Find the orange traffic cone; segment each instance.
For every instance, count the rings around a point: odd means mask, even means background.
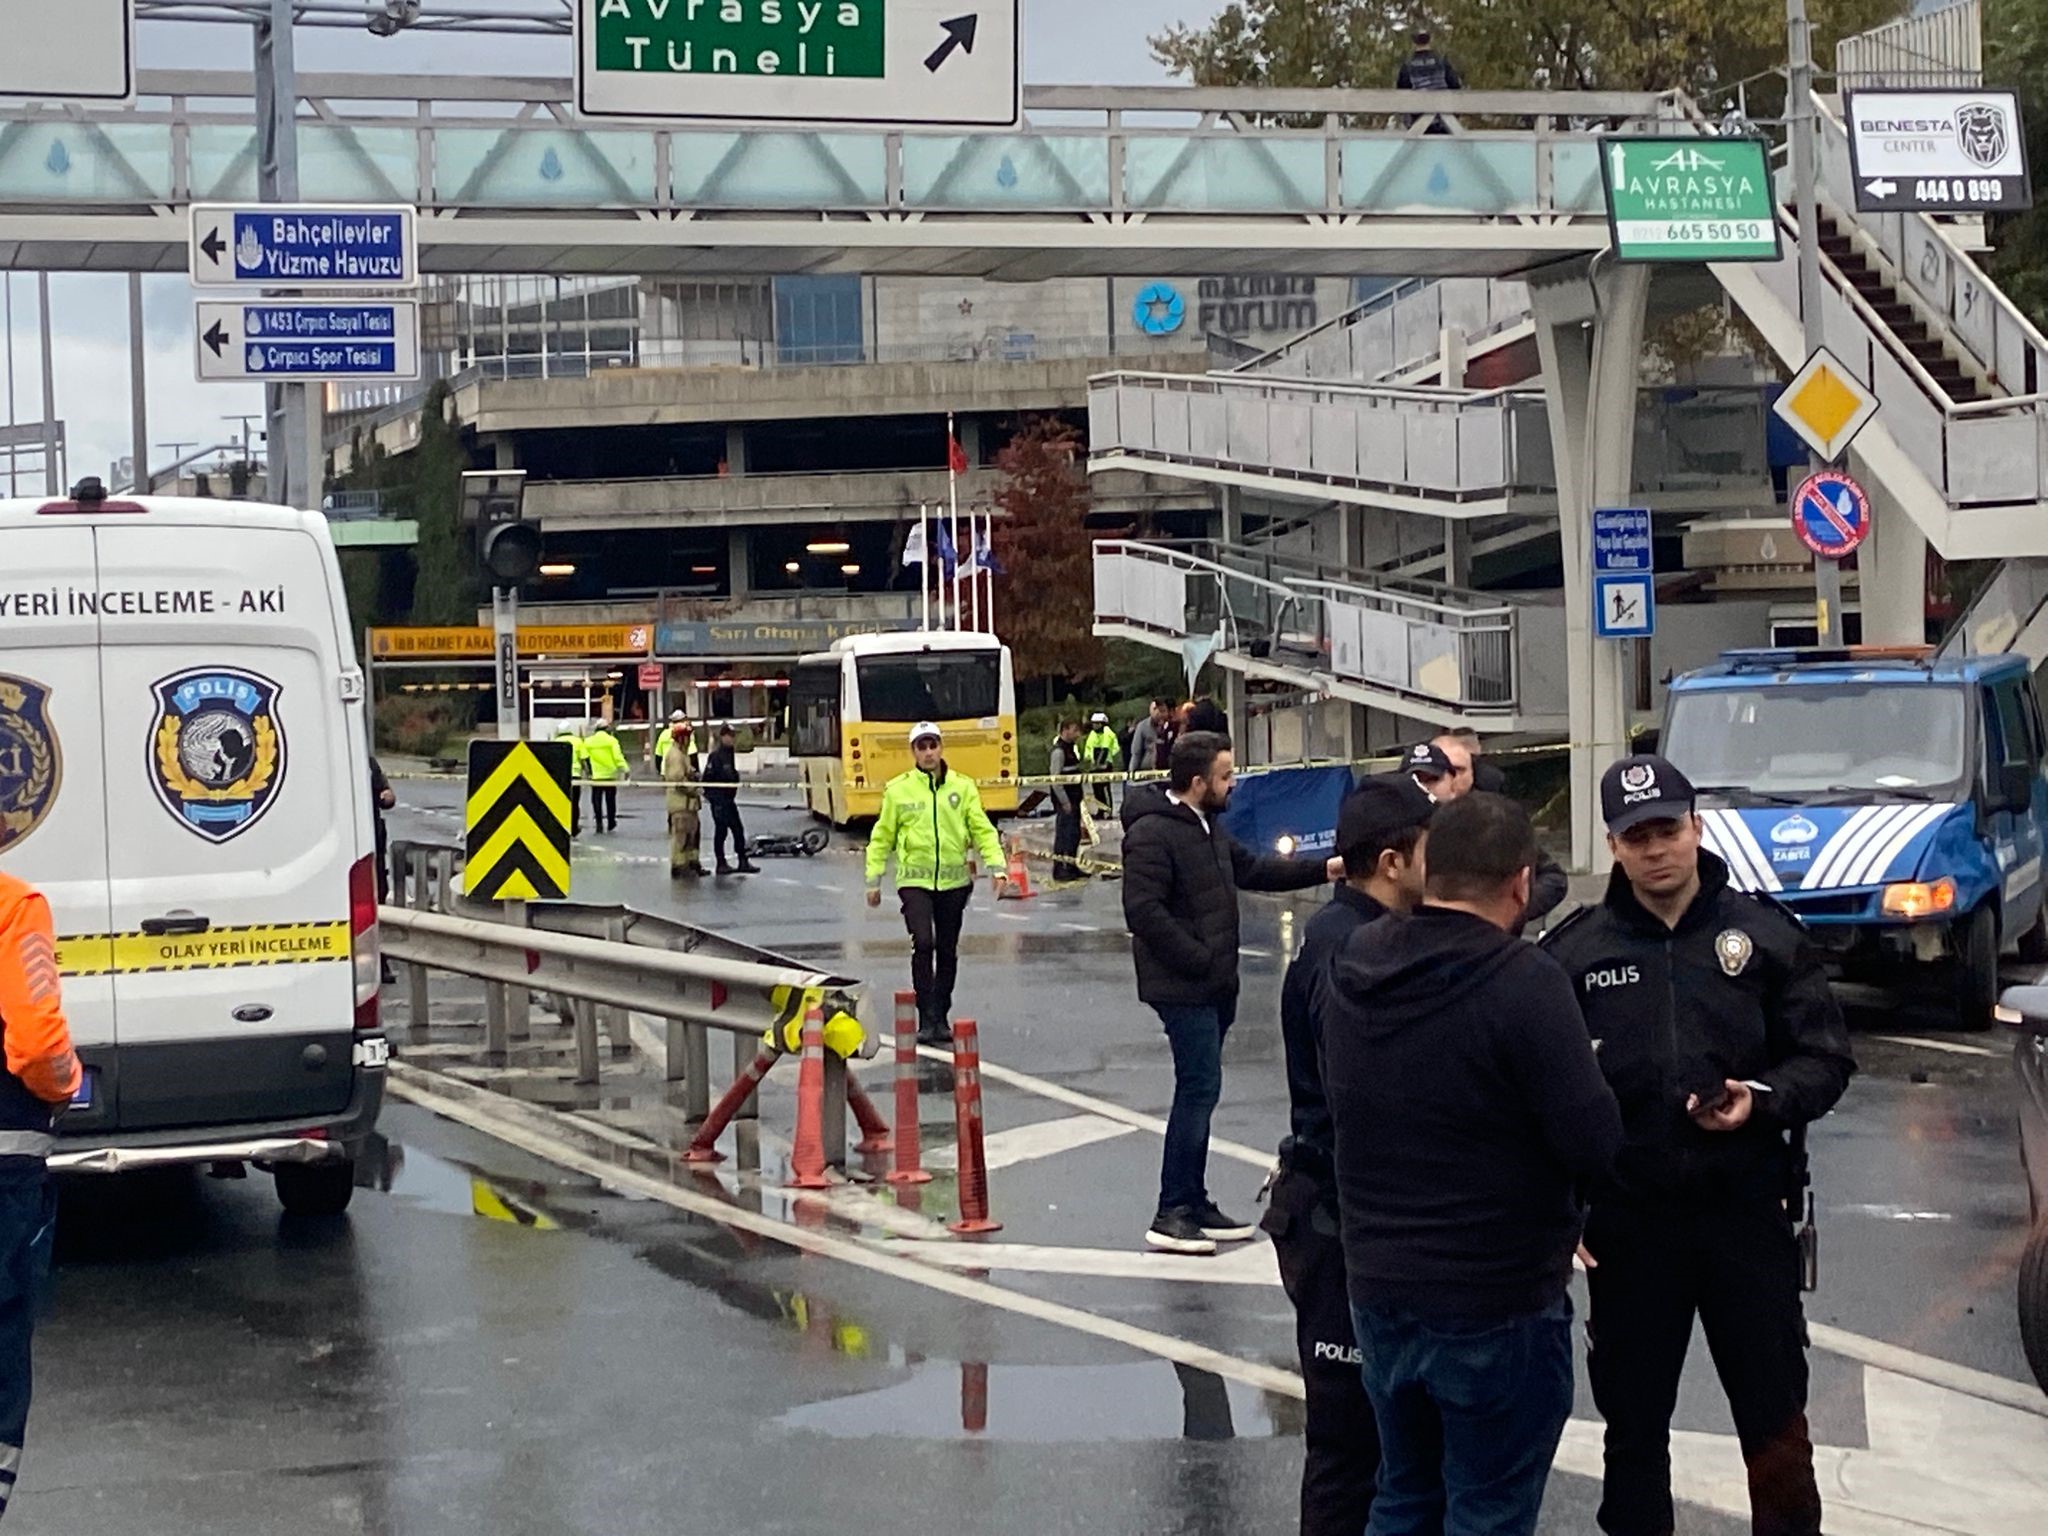
[[[1024,900],[1034,898],[1037,892],[1033,889],[1018,839],[1014,837],[1009,841],[1006,899]]]

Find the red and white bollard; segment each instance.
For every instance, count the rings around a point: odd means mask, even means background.
[[[782,1053],[774,1043],[764,1044],[752,1062],[714,1106],[695,1134],[683,1157],[684,1162],[695,1164],[723,1162],[723,1155],[715,1149],[716,1140],[758,1087]]]
[[[802,1032],[802,1051],[799,1070],[797,1116],[787,1187],[797,1189],[827,1189],[832,1182],[826,1168],[823,1125],[825,1082],[822,1005],[815,1000],[808,1007]]]
[[[919,1119],[919,1087],[917,1075],[916,1000],[914,992],[900,991],[895,994],[895,1109],[894,1166],[884,1179],[892,1184],[911,1185],[929,1182],[933,1176],[921,1167],[921,1131]]]
[[[956,1234],[982,1234],[1001,1230],[1001,1224],[990,1219],[977,1027],[973,1020],[961,1019],[954,1024],[955,1103],[958,1153],[958,1187],[959,1219],[947,1225]]]

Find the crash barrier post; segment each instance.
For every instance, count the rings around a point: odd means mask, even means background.
[[[860,1140],[854,1144],[854,1150],[865,1154],[889,1151],[893,1145],[889,1123],[882,1116],[871,1098],[857,1081],[850,1069],[846,1071],[846,1101],[853,1113],[862,1135]]]
[[[947,1225],[956,1234],[982,1234],[1001,1230],[1001,1224],[990,1219],[977,1027],[973,1020],[955,1021],[954,1067],[958,1171],[957,1179],[959,1219]]]
[[[487,990],[516,988],[557,997],[575,1033],[575,1076],[583,1083],[597,1082],[603,1058],[599,1009],[654,1015],[682,1034],[686,1064],[694,1058],[692,1099],[708,1116],[693,1139],[694,1161],[714,1161],[713,1143],[730,1122],[748,1116],[760,1080],[793,1042],[780,1037],[801,1009],[817,1011],[821,1042],[830,1033],[835,1043],[819,1064],[824,1090],[814,1131],[826,1165],[844,1165],[849,1088],[843,1052],[851,1048],[852,1018],[860,1005],[858,984],[750,949],[747,958],[719,952],[708,936],[702,947],[668,947],[554,931],[550,905],[530,907],[540,924],[530,928],[468,916],[389,906],[379,912],[386,948],[393,960],[482,982]],[[714,1109],[708,1089],[708,1031],[726,1031],[734,1040],[736,1080]],[[876,1042],[872,1035],[860,1048],[871,1054]]]
[[[798,1189],[823,1189],[831,1184],[825,1168],[823,1123],[826,1111],[826,1093],[822,1007],[813,1003],[807,1010],[802,1032],[802,1044],[797,1094],[797,1116],[787,1187]]]
[[[723,1154],[716,1150],[715,1143],[773,1066],[782,1052],[773,1040],[762,1046],[745,1069],[741,1071],[699,1127],[684,1155],[684,1161],[692,1163],[716,1163],[724,1160]]]
[[[392,903],[418,911],[447,912],[455,871],[465,852],[455,845],[399,840],[388,845],[388,892]],[[407,963],[406,970],[409,1037],[417,1042],[427,1039],[430,1006],[427,967]]]
[[[921,1167],[921,1137],[916,1032],[916,995],[909,990],[895,993],[895,1092],[896,1126],[894,1166],[884,1179],[891,1184],[911,1185],[929,1182],[933,1176]]]

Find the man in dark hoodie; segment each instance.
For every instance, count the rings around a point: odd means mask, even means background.
[[[1159,1206],[1145,1239],[1154,1248],[1182,1254],[1214,1254],[1217,1242],[1250,1239],[1257,1228],[1227,1216],[1211,1202],[1205,1182],[1211,1116],[1220,1096],[1222,1043],[1235,1017],[1238,992],[1239,889],[1278,891],[1302,889],[1343,877],[1342,861],[1254,857],[1216,823],[1228,804],[1235,770],[1228,739],[1199,730],[1180,737],[1169,756],[1169,786],[1145,785],[1130,792],[1122,809],[1123,907],[1132,939],[1139,997],[1161,1017],[1174,1059],[1175,1087],[1163,1151]]]
[[[750,861],[748,841],[737,804],[739,777],[736,760],[736,733],[729,724],[719,730],[717,748],[708,756],[702,771],[705,799],[712,809],[715,833],[716,874],[758,874],[758,867]],[[726,844],[729,835],[732,840],[736,865],[727,863]]]
[[[1662,1536],[1673,1528],[1669,1426],[1696,1317],[1703,1328],[1738,1431],[1757,1536],[1817,1536],[1823,1517],[1805,1411],[1808,1382],[1799,1243],[1794,1231],[1804,1185],[1804,1128],[1834,1107],[1856,1069],[1845,1024],[1818,957],[1797,920],[1774,904],[1731,888],[1723,861],[1703,849],[1692,784],[1665,758],[1642,754],[1611,765],[1602,782],[1603,808],[1616,865],[1605,900],[1563,922],[1543,942],[1570,975],[1628,1127],[1614,1180],[1595,1194],[1584,1241],[1591,1260],[1588,1376],[1607,1427],[1600,1527],[1612,1536]]]
[[[1437,809],[1430,824],[1425,904],[1406,920],[1369,924],[1349,938],[1315,993],[1335,1142],[1345,1261],[1365,1379],[1381,1441],[1381,1468],[1370,1528],[1374,1536],[1457,1530],[1523,1536],[1535,1530],[1547,1477],[1574,1396],[1569,1275],[1581,1224],[1580,1189],[1608,1173],[1622,1137],[1620,1109],[1600,1073],[1567,977],[1546,955],[1513,937],[1528,900],[1537,844],[1526,812],[1503,797],[1476,793]]]
[[[1427,829],[1435,807],[1429,796],[1404,775],[1367,778],[1341,805],[1336,845],[1347,875],[1330,902],[1308,921],[1299,953],[1285,975],[1281,997],[1281,1020],[1291,1107],[1289,1136],[1279,1145],[1280,1165],[1262,1227],[1272,1237],[1285,1290],[1296,1311],[1298,1349],[1306,1393],[1305,1454],[1301,1501],[1301,1536],[1362,1536],[1372,1502],[1379,1457],[1372,1407],[1364,1391],[1344,1269],[1334,1164],[1334,1136],[1322,1076],[1322,1046],[1312,1002],[1317,981],[1349,938],[1366,925],[1413,910],[1422,898]]]

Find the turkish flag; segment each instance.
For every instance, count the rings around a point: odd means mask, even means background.
[[[966,473],[970,466],[967,455],[957,440],[949,434],[948,444],[949,454],[949,471],[956,476]]]

